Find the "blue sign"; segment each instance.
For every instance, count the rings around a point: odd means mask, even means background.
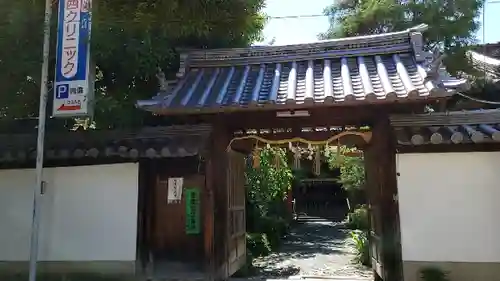
[[[69,98],[69,85],[67,84],[60,84],[56,86],[56,94],[55,98],[58,99],[65,99]]]
[[[59,0],[58,28],[55,81],[54,105],[53,115],[69,117],[89,114],[90,104],[92,100],[93,94],[90,83],[90,47],[91,25],[91,0]]]

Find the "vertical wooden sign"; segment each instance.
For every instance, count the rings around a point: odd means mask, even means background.
[[[199,189],[195,188],[186,188],[184,192],[185,192],[186,214],[186,234],[200,234],[200,193]]]

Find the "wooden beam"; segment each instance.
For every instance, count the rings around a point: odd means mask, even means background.
[[[228,126],[235,131],[248,128],[259,129],[263,129],[272,127],[277,128],[293,128],[298,126],[303,127],[321,127],[334,126],[355,125],[364,125],[374,117],[372,109],[363,107],[362,108],[355,107],[351,108],[340,108],[336,109],[320,108],[309,110],[310,116],[304,117],[276,117],[276,111],[270,111],[246,113],[235,113],[228,115],[227,122]]]

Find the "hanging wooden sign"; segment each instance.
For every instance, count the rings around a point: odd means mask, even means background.
[[[186,188],[184,192],[185,192],[186,216],[186,234],[200,234],[200,192],[198,188]]]
[[[168,204],[175,203],[180,203],[182,196],[183,182],[183,178],[181,177],[177,177],[175,178],[168,178],[168,187],[167,202]]]

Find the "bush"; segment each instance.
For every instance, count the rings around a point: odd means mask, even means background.
[[[355,209],[354,211],[349,213],[347,217],[347,221],[346,225],[349,229],[358,230],[368,231],[370,227],[369,222],[369,217],[368,210],[366,205],[361,205],[360,207]]]
[[[287,212],[285,200],[292,183],[293,176],[287,162],[285,149],[279,148],[266,147],[255,152],[259,156],[253,155],[253,161],[258,160],[259,165],[256,167],[248,167],[246,171],[247,210],[246,214],[247,230],[251,235],[250,239],[255,239],[258,246],[257,240],[264,239],[256,237],[257,233],[266,235],[266,242],[273,251],[280,246],[281,238],[287,233],[288,227],[287,217],[291,216]],[[255,250],[258,255],[254,255],[254,257],[261,255],[260,250]]]
[[[364,265],[369,266],[371,265],[371,259],[369,251],[369,245],[368,236],[367,232],[359,230],[355,230],[350,232],[351,239],[351,243],[354,249],[355,253],[355,261]]]
[[[339,168],[340,172],[339,183],[342,183],[342,188],[348,192],[359,190],[363,188],[365,183],[365,179],[364,160],[362,156],[350,156],[350,154],[356,150],[345,146],[341,146],[339,147],[326,147],[324,152],[330,169],[334,169]]]
[[[448,273],[441,270],[441,269],[433,267],[428,267],[420,270],[421,280],[426,281],[447,281],[449,280],[448,275]]]
[[[247,243],[247,251],[251,256],[252,258],[255,257],[265,256],[271,253],[271,246],[268,239],[266,234],[256,233],[250,233],[246,235]]]
[[[268,240],[271,250],[277,250],[281,244],[281,238],[288,233],[288,229],[289,225],[285,219],[277,217],[261,217],[259,224],[259,228],[260,232],[265,233]]]

